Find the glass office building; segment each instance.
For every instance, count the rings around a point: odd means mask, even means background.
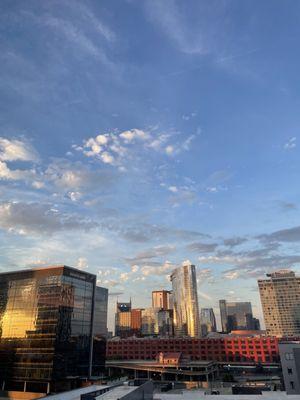
[[[173,297],[173,313],[174,332],[175,336],[182,336],[199,337],[200,333],[199,308],[198,303],[197,289],[196,270],[194,265],[186,264],[172,271],[171,277]]]
[[[201,332],[201,336],[205,336],[209,333],[212,332],[216,332],[216,320],[214,312],[212,308],[201,308],[200,315]]]
[[[222,329],[223,332],[230,332],[234,330],[254,330],[258,325],[255,318],[253,318],[251,302],[229,302],[225,300],[220,300],[219,303],[221,319]]]
[[[71,387],[76,378],[87,377],[92,373],[93,335],[94,328],[106,331],[106,319],[101,326],[99,319],[106,318],[105,307],[107,310],[107,293],[106,289],[102,289],[106,294],[99,297],[100,292],[96,292],[96,276],[76,269],[63,266],[36,269],[5,273],[0,273],[0,382],[1,388],[45,392],[54,391]],[[95,307],[95,298],[103,302]],[[96,315],[100,306],[103,314]],[[94,327],[94,321],[98,324]]]

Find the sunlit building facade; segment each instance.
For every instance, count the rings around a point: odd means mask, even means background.
[[[171,304],[171,292],[167,290],[160,290],[158,291],[152,291],[152,307],[155,308],[159,308],[164,310],[168,310],[172,308]]]
[[[174,332],[175,336],[179,336],[200,337],[200,330],[199,311],[197,289],[196,270],[194,265],[188,264],[184,264],[184,265],[174,270],[171,275],[173,298],[173,306],[174,316],[173,314]]]
[[[143,309],[131,309],[131,333],[134,335],[139,335],[141,334],[142,322],[142,313]]]
[[[126,337],[130,336],[131,332],[131,301],[129,302],[117,302],[116,304],[115,325],[115,335],[118,336],[122,337]]]
[[[57,266],[31,270],[27,270],[0,274],[0,383],[2,388],[32,391],[48,392],[54,390],[66,389],[67,376],[88,377],[92,372],[93,344],[93,335],[94,321],[98,323],[94,326],[100,340],[101,335],[106,333],[107,299],[107,290],[102,288],[96,293],[96,276],[76,269],[64,266]],[[105,352],[102,356],[102,366],[104,363]],[[100,354],[98,354],[98,362],[101,363]],[[96,294],[98,303],[95,308]],[[105,351],[104,345],[101,352]]]
[[[201,332],[201,336],[205,336],[209,333],[212,332],[216,332],[216,320],[214,312],[212,308],[201,308],[200,316]]]
[[[267,334],[279,337],[300,337],[300,277],[295,276],[294,272],[287,270],[282,270],[267,275],[267,279],[258,280],[258,284]]]

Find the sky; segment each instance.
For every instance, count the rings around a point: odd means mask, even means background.
[[[295,1],[182,0],[22,1],[2,0],[0,6],[0,272],[52,264],[65,264],[96,274],[98,284],[109,289],[109,330],[113,327],[115,302],[132,300],[134,308],[151,306],[151,290],[170,289],[169,273],[187,259],[197,266],[199,307],[213,307],[218,317],[218,299],[252,301],[254,316],[262,318],[257,282],[265,273],[284,268],[300,272],[299,173],[300,71],[300,3]]]

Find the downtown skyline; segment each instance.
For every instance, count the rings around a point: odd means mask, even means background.
[[[217,311],[219,298],[231,301],[251,301],[254,315],[263,321],[257,283],[266,273],[286,267],[300,273],[299,178],[299,105],[298,74],[300,58],[295,50],[300,32],[299,23],[300,5],[291,1],[288,8],[281,2],[257,4],[250,2],[190,2],[189,6],[180,1],[126,1],[36,2],[5,2],[1,4],[0,144],[0,272],[41,265],[66,264],[97,274],[98,284],[110,291],[109,329],[112,330],[116,297],[127,302],[130,296],[134,299],[134,307],[143,307],[150,303],[152,290],[170,289],[169,274],[187,258],[197,266],[199,308],[212,307]]]

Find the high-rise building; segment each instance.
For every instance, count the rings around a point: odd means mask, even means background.
[[[212,308],[201,308],[200,315],[201,332],[201,336],[205,336],[209,333],[212,332],[216,332],[216,320],[214,312]]]
[[[159,310],[160,309],[149,308],[145,308],[147,309],[142,310],[142,324],[141,331],[143,335],[154,335],[158,334],[158,321],[157,314]]]
[[[102,288],[96,289],[96,276],[92,274],[64,266],[50,267],[4,273],[0,273],[0,387],[10,390],[19,389],[23,384],[24,390],[44,392],[66,390],[71,382],[71,377],[87,377],[92,374],[93,354],[93,345],[96,339],[100,342],[106,334],[107,298],[107,290]],[[105,346],[101,344],[102,354],[97,354],[97,369],[104,366],[105,356]],[[93,341],[93,330],[96,334]]]
[[[142,322],[142,310],[144,309],[131,309],[131,333],[137,335],[141,334]]]
[[[152,291],[152,307],[155,308],[159,308],[164,310],[168,310],[171,309],[170,300],[171,292],[167,290],[161,290],[159,291]]]
[[[199,311],[197,289],[196,270],[194,265],[186,263],[172,272],[171,277],[173,297],[173,308],[174,314],[173,319],[175,336],[182,336],[199,337],[200,331]]]
[[[116,336],[125,337],[129,336],[131,333],[131,301],[129,302],[117,302],[116,306],[115,323],[115,334]]]
[[[296,277],[294,272],[287,270],[282,270],[267,275],[268,279],[258,280],[258,284],[263,312],[266,327],[266,331],[268,335],[280,337],[291,337],[300,335],[300,277]]]
[[[161,336],[173,336],[174,333],[173,328],[173,310],[167,310],[159,309],[157,313],[157,317],[158,335]]]
[[[95,291],[94,311],[93,332],[93,355],[92,376],[98,376],[103,372],[105,363],[105,359],[103,356],[106,352],[106,339],[108,335],[107,326],[107,317],[108,295],[108,289],[96,286]]]
[[[221,319],[222,329],[223,332],[230,332],[234,330],[254,330],[257,325],[257,323],[253,317],[252,311],[252,307],[250,302],[228,302],[225,300],[220,300],[219,302]]]

